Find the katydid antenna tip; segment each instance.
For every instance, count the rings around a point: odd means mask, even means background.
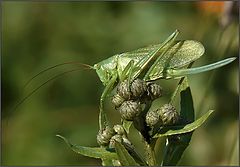
[[[176,28],[175,33],[179,33],[181,32],[177,29]]]
[[[58,134],[56,135],[55,136],[60,138],[66,141],[65,137],[64,137],[61,135]]]
[[[62,138],[64,136],[62,136],[58,134],[57,134],[54,136]]]
[[[177,28],[172,34],[172,36],[171,34],[172,38],[176,37],[180,32]]]
[[[73,144],[69,143],[69,141],[64,137],[58,134],[54,136],[58,137],[67,143],[67,145],[71,147],[72,145]]]

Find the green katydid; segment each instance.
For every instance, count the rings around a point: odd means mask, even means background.
[[[175,40],[180,31],[176,30],[173,34],[168,37],[163,43],[149,46],[141,48],[136,50],[115,55],[95,64],[94,66],[84,65],[96,70],[98,76],[105,87],[100,99],[100,110],[99,119],[100,129],[104,128],[108,122],[103,108],[103,104],[107,96],[114,88],[118,82],[126,79],[130,82],[138,77],[142,77],[146,81],[151,81],[161,79],[174,79],[182,77],[187,75],[200,73],[203,72],[218,68],[234,61],[237,58],[228,58],[215,63],[199,67],[193,68],[183,68],[187,65],[201,57],[204,53],[204,48],[202,44],[197,41],[191,40],[181,40],[179,41]],[[72,62],[62,63],[48,68],[40,72],[31,79],[27,84],[29,84],[32,79],[46,71],[62,65],[71,64]],[[38,87],[32,91],[29,95],[31,95],[38,89],[44,85],[49,81],[63,74],[61,74],[48,80]],[[20,104],[30,96],[26,96],[19,104]],[[76,69],[62,73],[65,74],[72,71],[76,71]],[[85,64],[79,63],[74,63],[77,64],[83,65]]]
[[[204,48],[201,43],[192,40],[188,40],[176,41],[175,39],[179,32],[176,30],[173,34],[169,36],[167,40],[161,44],[153,45],[146,47],[133,51],[115,55],[94,65],[94,68],[105,87],[100,100],[100,113],[99,118],[100,128],[101,130],[106,122],[107,122],[105,114],[103,111],[103,103],[106,97],[113,89],[118,80],[122,81],[127,78],[130,80],[134,80],[141,75],[143,76],[143,80],[147,81],[151,81],[161,79],[171,79],[171,78],[175,79],[186,75],[195,74],[211,70],[225,65],[235,60],[237,58],[230,58],[211,64],[199,67],[193,68],[182,68],[185,66],[201,57],[204,53]]]

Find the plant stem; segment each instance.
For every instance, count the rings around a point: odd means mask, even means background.
[[[156,166],[157,165],[154,149],[154,147],[151,147],[151,145],[145,141],[145,151],[147,162],[149,166]]]

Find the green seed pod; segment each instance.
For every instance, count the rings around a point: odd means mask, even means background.
[[[132,101],[126,101],[119,107],[119,111],[121,115],[122,118],[126,120],[131,121],[137,116],[141,113],[142,110],[140,102],[134,101],[130,100]]]
[[[103,145],[104,146],[108,144],[111,138],[115,133],[113,129],[112,128],[107,126],[106,129],[105,128],[102,132],[101,129],[98,133],[97,137],[97,141],[99,145]]]
[[[130,87],[132,94],[134,98],[138,98],[142,96],[145,92],[147,90],[147,86],[146,82],[140,79],[136,79],[131,83],[131,87]]]
[[[124,98],[122,98],[119,94],[115,94],[112,98],[112,103],[114,104],[115,108],[116,108],[120,107],[123,102],[125,101]]]
[[[122,143],[123,139],[121,135],[117,134],[113,136],[112,137],[110,140],[109,146],[110,148],[114,148],[115,146],[115,141],[120,142],[118,143]]]
[[[105,138],[109,138],[110,139],[115,133],[115,131],[113,130],[114,129],[108,126],[104,129],[104,130],[102,134]]]
[[[129,87],[128,82],[128,80],[126,80],[122,82],[118,85],[117,90],[117,92],[120,96],[126,100],[129,100],[131,98],[132,94]]]
[[[97,143],[102,146],[106,146],[109,142],[109,140],[103,137],[101,133],[98,133],[97,138]]]
[[[162,96],[162,90],[161,86],[155,83],[149,83],[147,89],[148,87],[148,93],[152,101],[153,100],[154,100]]]
[[[114,125],[113,130],[114,128],[114,130],[117,134],[122,135],[126,133],[122,125]]]
[[[156,125],[159,120],[159,115],[157,111],[157,110],[153,111],[148,111],[146,115],[146,121],[147,125],[151,127],[155,125],[155,123]]]
[[[179,119],[179,117],[180,117],[178,112],[177,112],[175,107],[173,105],[169,104],[165,104],[164,106],[157,110],[159,114],[161,120],[164,126],[165,125],[173,125],[177,123]]]

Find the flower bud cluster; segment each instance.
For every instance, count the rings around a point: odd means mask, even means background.
[[[121,115],[122,118],[126,120],[131,121],[141,113],[142,109],[141,103],[138,101],[128,100],[130,101],[127,101],[123,102],[121,106],[119,107],[119,111]]]
[[[97,141],[99,145],[105,146],[108,145],[109,142],[112,137],[115,133],[113,129],[114,128],[112,128],[108,126],[103,130],[99,130],[97,137]]]
[[[159,119],[159,115],[157,111],[158,110],[153,110],[155,111],[148,111],[146,117],[146,121],[147,125],[151,127],[158,123],[160,118]]]
[[[172,125],[176,124],[179,120],[179,114],[174,106],[170,104],[165,104],[160,108],[154,111],[148,111],[147,115],[146,116],[146,120],[145,120],[148,126],[152,127],[158,123],[160,123],[160,125],[164,126],[168,125]]]
[[[163,125],[173,125],[177,123],[179,119],[180,115],[179,117],[179,114],[174,106],[170,104],[166,104],[159,109],[158,110],[159,115],[161,119]]]
[[[120,83],[117,87],[117,93],[113,96],[112,101],[115,107],[120,113],[122,118],[126,120],[131,121],[138,116],[139,116],[143,109],[141,104],[146,100],[150,100],[152,101],[162,96],[162,88],[158,85],[154,83],[147,83],[144,81],[140,79],[136,79],[130,83],[128,83],[128,79]]]
[[[110,146],[108,147],[113,148],[115,147],[115,143],[116,141],[120,143],[126,142],[124,143],[130,143],[126,135],[126,133],[122,125],[114,125],[113,128],[112,128],[108,126],[103,130],[98,133],[97,137],[97,141],[99,145],[104,146]]]
[[[154,100],[162,96],[162,94],[163,90],[162,90],[161,86],[155,83],[150,83],[146,86],[148,86],[147,93],[149,94],[147,94],[150,99],[153,100]]]

